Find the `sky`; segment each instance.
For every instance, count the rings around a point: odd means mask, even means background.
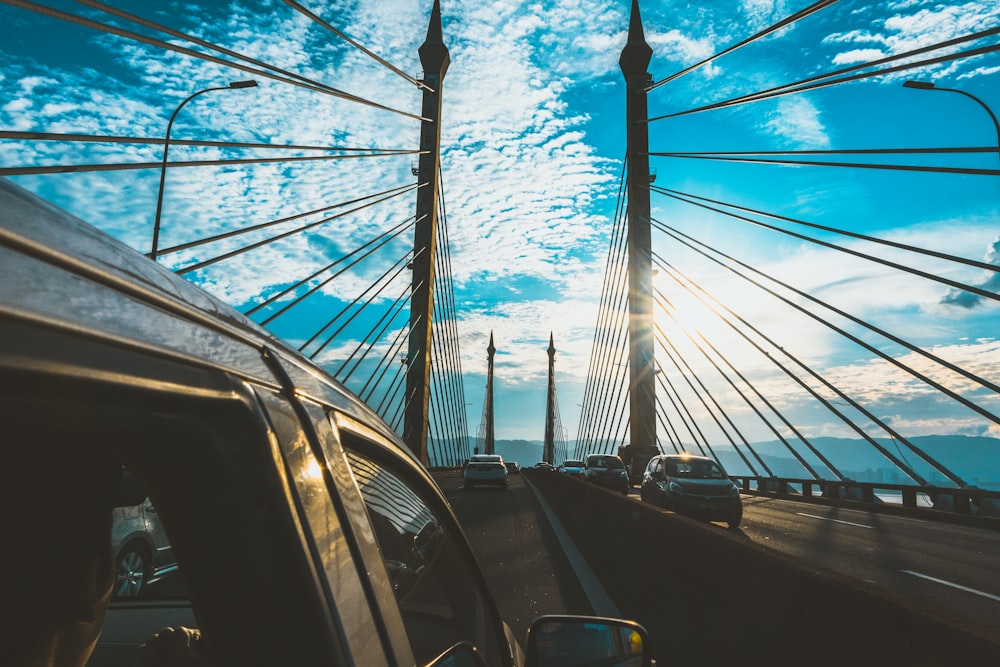
[[[479,425],[486,382],[486,348],[492,332],[497,350],[494,377],[497,439],[543,439],[549,335],[555,340],[558,404],[567,439],[576,438],[612,231],[625,146],[625,89],[618,59],[626,40],[630,3],[620,0],[442,0],[443,36],[452,60],[444,80],[441,165],[470,432]],[[188,94],[236,80],[258,78],[258,88],[209,92],[186,105],[173,126],[172,138],[284,145],[416,149],[419,139],[420,92],[414,85],[283,2],[259,0],[134,3],[112,0],[110,5],[393,109],[362,105],[4,4],[0,9],[0,130],[162,138],[171,113]],[[903,88],[903,81],[917,79],[964,91],[1000,111],[1000,55],[987,53],[801,93],[650,122],[650,152],[773,151],[997,146],[1000,137],[986,110],[963,94]],[[1000,180],[999,176],[770,165],[653,156],[650,163],[659,187],[1000,265]],[[995,383],[1000,362],[998,303],[653,193],[652,218]],[[649,116],[662,117],[1000,26],[1000,4],[907,0],[873,3],[843,0],[648,92]],[[653,251],[775,341],[905,435],[1000,435],[1000,426],[951,400],[660,232],[654,232]],[[296,214],[412,183],[410,155],[379,158],[170,169],[165,191],[160,247]],[[414,214],[411,193],[342,218],[318,233],[297,235],[187,276],[242,311]],[[661,313],[657,322],[754,441],[774,438],[692,346],[683,331],[700,330],[809,436],[851,434],[782,373],[659,270],[653,283],[676,309],[677,322]],[[783,0],[714,0],[706,3],[640,2],[655,82],[694,65],[808,6]],[[144,253],[149,250],[160,170],[151,169],[15,176],[11,179]],[[431,6],[430,0],[367,0],[363,3],[310,0],[304,7],[409,76],[416,76]],[[142,144],[45,142],[0,137],[0,167],[95,163],[159,162],[162,147]],[[365,289],[399,254],[353,273],[268,326],[296,346],[312,336],[332,306]],[[998,274],[813,231],[812,235],[996,293]],[[991,410],[1000,411],[998,397],[836,317],[839,325]],[[808,156],[802,159],[1000,168],[996,152],[952,155]],[[171,146],[170,160],[319,155],[318,151]],[[315,357],[320,364],[338,364],[357,342],[342,335]],[[43,0],[44,6],[109,21],[92,3]],[[200,248],[160,258],[177,268],[215,254]],[[681,385],[683,377],[657,348],[660,373]],[[999,43],[996,35],[922,57]],[[692,401],[694,415],[708,424],[706,410]]]

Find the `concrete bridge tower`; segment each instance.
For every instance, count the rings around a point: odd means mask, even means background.
[[[428,463],[428,414],[430,398],[430,384],[436,245],[438,214],[438,179],[443,79],[450,63],[450,54],[443,41],[439,0],[435,0],[425,40],[418,50],[423,70],[423,94],[419,160],[418,165],[418,182],[410,311],[410,331],[408,348],[403,440],[424,464]]]
[[[546,408],[545,429],[542,460],[554,465],[555,451],[556,405],[556,392],[554,370],[555,350],[553,336],[550,332],[550,342],[547,352],[549,358],[548,365],[548,382]]]
[[[487,349],[488,355],[488,366],[486,396],[484,409],[483,440],[484,454],[495,454],[494,401],[493,381],[494,359],[496,349],[494,345],[493,336],[491,331],[489,344]]]
[[[652,266],[651,251],[648,137],[648,118],[646,89],[653,81],[647,70],[653,51],[645,41],[638,0],[633,0],[627,42],[621,54],[619,63],[626,81],[627,97],[628,230],[629,326],[630,417],[629,422],[630,446],[633,451],[656,451],[655,371],[652,294]]]

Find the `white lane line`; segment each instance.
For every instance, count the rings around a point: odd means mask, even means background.
[[[577,577],[590,603],[595,615],[613,618],[621,617],[618,609],[596,577],[584,558],[557,518],[552,510],[541,494],[526,477],[524,481],[534,494],[563,550],[565,555]]]
[[[798,512],[797,515],[810,518],[838,523],[858,527],[869,529],[874,529],[873,526],[850,522],[804,513]]]
[[[910,570],[902,570],[904,573],[947,586],[984,597],[995,601],[1000,602],[1000,596],[991,594],[944,580],[936,578]]]

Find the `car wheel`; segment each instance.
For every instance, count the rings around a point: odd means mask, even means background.
[[[727,524],[730,529],[734,529],[738,528],[741,522],[742,516],[742,510],[738,509],[731,518],[727,520]]]
[[[141,543],[130,543],[118,555],[115,561],[115,576],[114,595],[118,597],[131,598],[138,597],[147,581],[150,571],[151,561],[149,549]]]

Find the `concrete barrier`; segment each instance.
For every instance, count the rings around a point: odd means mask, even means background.
[[[530,470],[524,472],[546,499],[623,614],[643,624],[653,634],[658,665],[674,667],[746,664],[856,665],[905,666],[962,664],[1000,666],[1000,639],[996,619],[985,619],[982,628],[960,628],[953,622],[853,580],[750,543],[736,532],[706,525],[553,472]]]

